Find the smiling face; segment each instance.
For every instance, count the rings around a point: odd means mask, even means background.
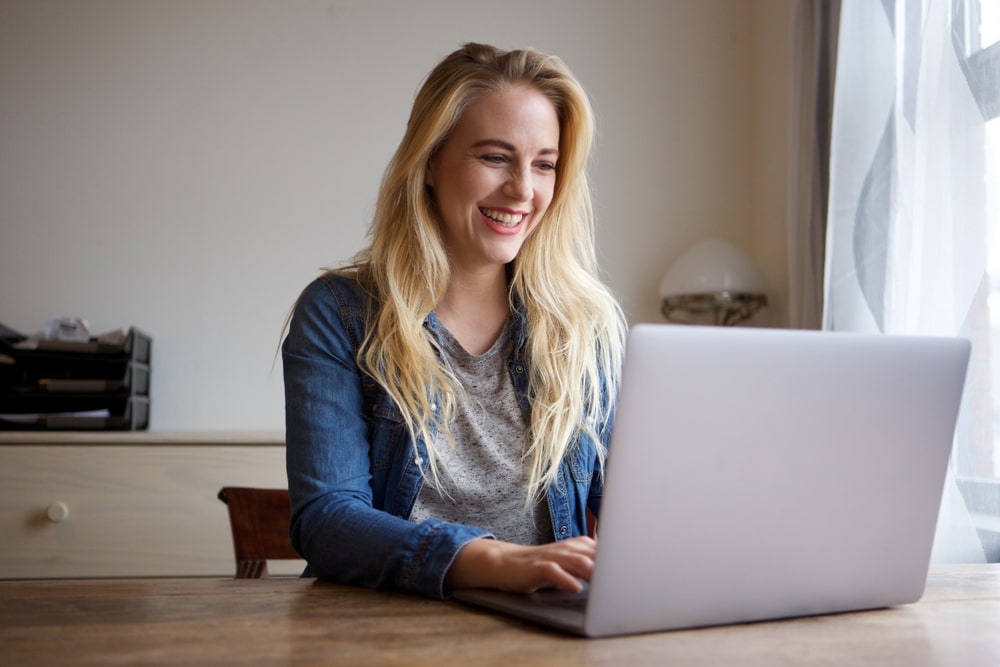
[[[441,217],[443,240],[454,270],[500,269],[516,257],[524,241],[542,218],[552,200],[555,185],[560,129],[555,107],[540,91],[526,84],[516,84],[500,91],[483,94],[465,110],[447,141],[431,162],[427,178]]]

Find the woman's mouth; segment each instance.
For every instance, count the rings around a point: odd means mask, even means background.
[[[528,217],[528,213],[503,211],[498,209],[480,208],[481,213],[492,222],[502,227],[511,228],[516,227]]]

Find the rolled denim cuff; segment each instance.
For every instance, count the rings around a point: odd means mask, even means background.
[[[469,543],[477,539],[494,537],[487,531],[475,527],[429,519],[423,523],[423,528],[430,528],[422,537],[404,573],[404,587],[408,590],[439,599],[448,599],[451,594],[445,587],[444,583],[446,575],[460,550]]]

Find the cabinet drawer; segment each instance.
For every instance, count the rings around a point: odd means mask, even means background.
[[[216,496],[222,486],[287,487],[283,446],[126,446],[45,446],[0,446],[0,578],[187,576],[233,576],[235,567],[227,508]],[[268,566],[272,574],[296,574],[302,571],[303,561],[277,562]]]

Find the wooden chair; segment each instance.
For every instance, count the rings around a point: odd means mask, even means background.
[[[223,487],[218,494],[219,499],[227,505],[231,525],[236,563],[236,578],[260,578],[268,576],[267,559],[297,559],[302,558],[291,545],[289,536],[290,516],[290,502],[287,490],[238,487]]]

